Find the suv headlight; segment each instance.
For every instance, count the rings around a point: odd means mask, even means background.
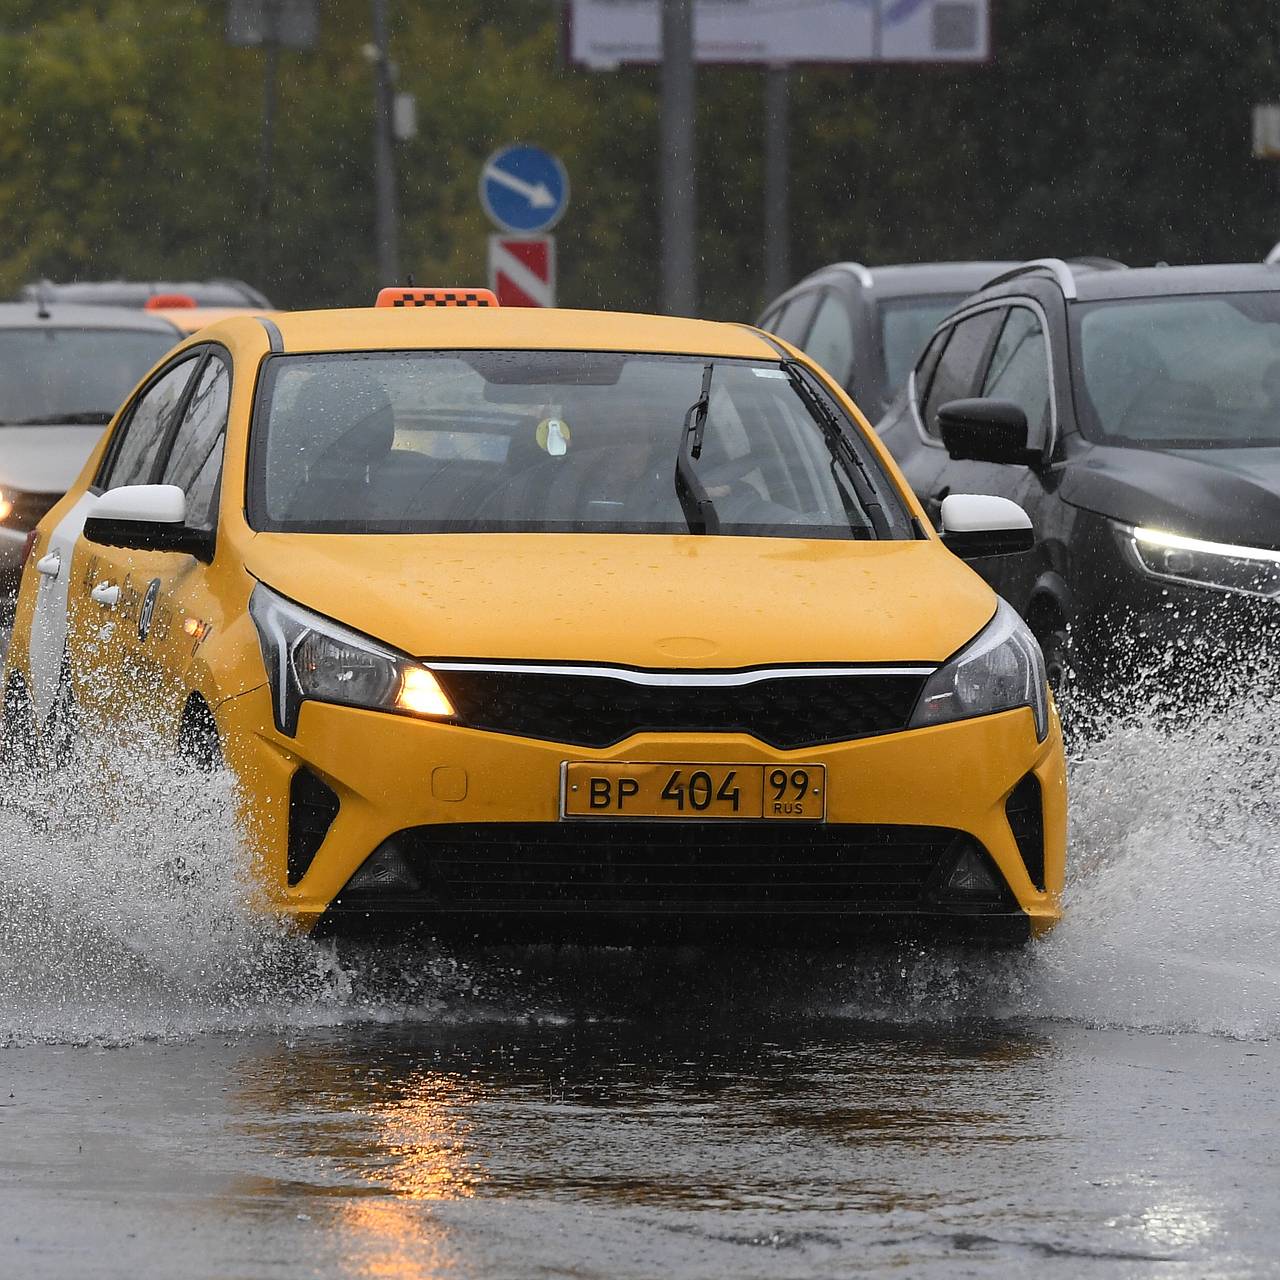
[[[453,717],[454,709],[432,672],[412,658],[290,601],[259,583],[252,592],[248,609],[257,629],[272,693],[277,728],[292,736],[296,731],[301,702],[309,700],[430,718]]]
[[[1038,741],[1045,738],[1048,727],[1048,696],[1044,661],[1038,642],[1014,609],[1000,598],[994,618],[976,638],[928,679],[917,703],[909,727],[919,727],[987,715],[1026,706],[1033,711]]]
[[[1153,577],[1203,588],[1266,598],[1280,597],[1280,551],[1210,542],[1149,528],[1121,526],[1121,534],[1127,538],[1138,567]]]

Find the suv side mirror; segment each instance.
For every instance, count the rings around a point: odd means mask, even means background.
[[[1011,554],[1030,550],[1036,545],[1031,519],[1019,505],[1006,498],[984,495],[952,494],[943,500],[941,508],[941,533],[943,543],[954,553],[964,559]]]
[[[945,448],[953,459],[1017,465],[1039,466],[1043,459],[1040,450],[1028,448],[1028,425],[1025,410],[1010,401],[976,398],[950,401],[938,409],[938,423]]]
[[[164,484],[124,486],[110,490],[100,496],[90,510],[84,526],[84,536],[90,541],[105,545],[134,549],[184,552],[206,560],[212,548],[211,534],[189,529],[185,526],[186,498],[181,487]]]

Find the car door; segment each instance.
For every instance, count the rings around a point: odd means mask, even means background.
[[[88,570],[89,557],[84,554],[83,525],[96,499],[106,486],[145,482],[163,444],[165,432],[183,398],[199,359],[198,353],[185,353],[159,370],[140,390],[123,413],[93,484],[55,526],[37,568],[39,580],[29,643],[29,669],[33,699],[40,723],[47,721],[59,693],[64,667],[70,664],[87,673],[103,643],[101,610],[90,614],[82,607],[80,587]],[[72,619],[78,613],[81,626],[73,635]],[[75,682],[92,687],[87,675]]]
[[[70,623],[76,703],[102,721],[121,721],[162,734],[177,726],[186,694],[187,658],[193,635],[185,629],[189,616],[184,606],[200,598],[203,560],[187,551],[113,547],[94,543],[82,535],[71,589]],[[206,534],[211,557],[216,519],[217,482],[220,476],[230,390],[230,358],[220,350],[201,349],[184,369],[175,366],[168,387],[161,382],[132,421],[116,456],[108,458],[103,491],[125,484],[166,483],[179,485],[188,496],[187,528]],[[203,622],[204,614],[195,608],[190,615]],[[181,381],[181,395],[172,393]],[[147,441],[132,438],[135,431]]]

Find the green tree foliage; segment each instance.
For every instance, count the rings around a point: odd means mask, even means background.
[[[1032,0],[993,0],[995,59],[986,67],[805,68],[793,76],[793,260],[796,276],[837,257],[879,262],[925,258],[1101,253],[1136,262],[1256,259],[1280,233],[1280,189],[1273,169],[1248,157],[1249,105],[1276,95],[1272,8],[1258,0],[1126,0],[1103,6]],[[372,81],[367,0],[322,0],[320,47],[281,55],[274,212],[269,232],[257,220],[263,54],[226,45],[222,0],[0,0],[0,295],[41,274],[59,278],[240,275],[258,282],[284,306],[366,301],[376,285],[372,233]],[[421,281],[474,282],[483,276],[487,228],[475,194],[480,166],[489,150],[511,139],[538,141],[563,155],[574,183],[572,208],[558,230],[562,302],[582,306],[657,307],[657,75],[649,68],[598,75],[563,66],[553,0],[391,0],[400,87],[418,95],[420,136],[398,147],[403,267]],[[707,68],[699,73],[700,286],[707,315],[749,318],[762,302],[762,76],[754,69]]]

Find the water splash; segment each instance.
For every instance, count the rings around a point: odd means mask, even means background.
[[[58,776],[7,796],[0,813],[5,892],[0,900],[0,1041],[103,1041],[378,1020],[550,1020],[661,1014],[700,1021],[747,1015],[761,1019],[829,1016],[909,1024],[981,1019],[1053,1018],[1103,1025],[1261,1037],[1280,1033],[1280,808],[1273,793],[1280,766],[1275,730],[1280,699],[1252,692],[1199,716],[1127,711],[1095,724],[1071,762],[1071,851],[1066,920],[1050,938],[1015,956],[917,948],[725,958],[705,952],[525,950],[475,958],[415,947],[335,947],[297,936],[255,908],[252,857],[235,822],[235,784],[226,773],[199,773],[134,748],[78,759]]]

